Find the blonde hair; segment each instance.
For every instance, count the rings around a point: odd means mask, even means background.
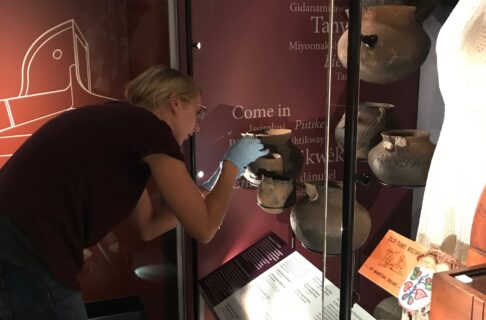
[[[200,94],[201,89],[192,78],[176,70],[166,66],[158,65],[148,69],[129,82],[125,90],[125,97],[128,102],[134,105],[142,107],[149,110],[152,110],[162,105],[165,105],[172,94],[175,94],[180,99],[184,101],[188,101]]]

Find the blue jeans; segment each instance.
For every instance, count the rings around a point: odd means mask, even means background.
[[[73,320],[86,320],[87,316],[81,294],[77,291],[67,288],[54,279],[51,275],[42,273],[33,273],[20,268],[0,259],[0,320],[7,320],[13,319],[18,320],[62,320],[66,319]]]

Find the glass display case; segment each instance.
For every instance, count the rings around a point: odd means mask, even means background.
[[[454,7],[455,1],[428,3],[413,1],[328,1],[245,3],[210,2],[192,4],[193,39],[201,44],[201,48],[194,52],[194,77],[205,87],[204,100],[210,107],[209,117],[198,136],[196,151],[199,171],[210,173],[227,146],[243,135],[250,134],[265,139],[282,141],[266,143],[274,154],[289,153],[268,160],[283,162],[283,168],[269,170],[261,164],[261,182],[255,165],[235,186],[235,195],[224,224],[212,243],[200,248],[199,277],[204,277],[248,247],[269,230],[294,246],[295,250],[322,271],[323,277],[341,288],[340,311],[335,299],[324,297],[321,317],[350,317],[350,307],[356,303],[371,315],[379,303],[392,295],[358,273],[359,268],[390,230],[415,241],[420,216],[422,199],[442,122],[443,104],[438,87],[435,47],[438,30]],[[283,151],[279,144],[287,145],[288,151]],[[204,317],[212,318],[207,309]]]

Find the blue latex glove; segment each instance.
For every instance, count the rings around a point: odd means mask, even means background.
[[[252,137],[244,137],[235,143],[229,147],[229,148],[226,152],[223,160],[229,161],[237,167],[239,171],[237,178],[241,177],[243,175],[245,167],[250,163],[263,156],[267,155],[270,151],[268,149],[264,149],[264,146],[259,139]]]
[[[219,176],[220,176],[222,167],[222,164],[221,161],[218,167],[210,178],[206,181],[201,184],[200,187],[208,191],[211,191],[218,180]]]

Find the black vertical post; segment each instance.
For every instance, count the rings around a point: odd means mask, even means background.
[[[192,36],[192,11],[191,0],[185,0],[185,20],[186,44],[187,72],[189,76],[193,76],[193,55],[192,51],[194,47]],[[191,267],[192,275],[192,281],[193,305],[194,319],[197,320],[199,316],[199,297],[198,274],[198,250],[197,243],[191,236],[192,268]],[[195,135],[192,135],[189,140],[190,157],[189,168],[190,173],[194,181],[197,179],[196,162],[196,139]]]
[[[186,47],[187,71],[188,75],[193,76],[193,56],[192,52],[193,48],[192,29],[192,11],[191,0],[185,0],[185,21],[186,43]]]
[[[361,19],[361,0],[349,0],[348,52],[347,61],[347,88],[345,124],[344,163],[343,202],[342,235],[341,262],[340,309],[340,320],[350,320],[351,316],[353,285],[353,276],[354,272],[353,263],[353,235],[354,213],[355,193],[357,122],[359,99],[359,82]]]

